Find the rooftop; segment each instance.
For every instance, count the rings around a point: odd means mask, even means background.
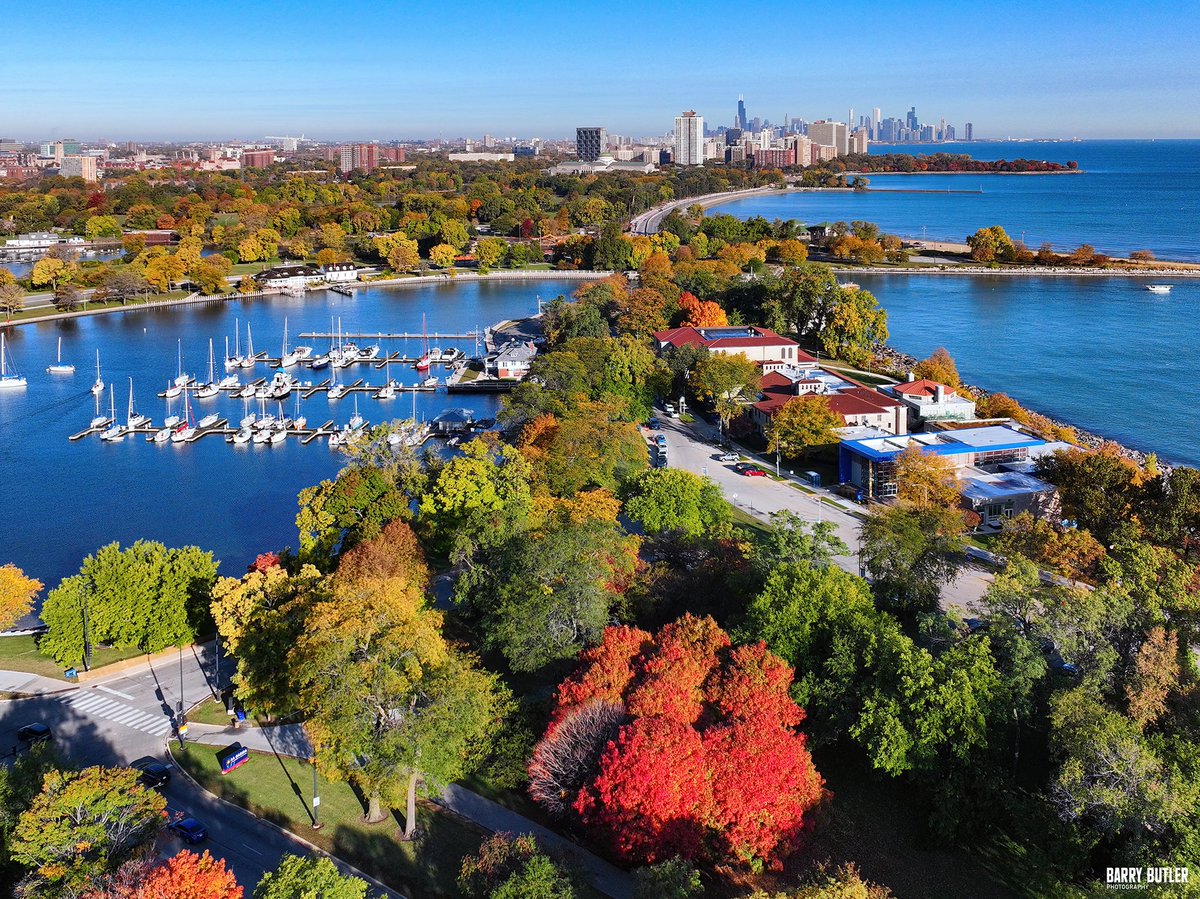
[[[961,492],[964,497],[976,503],[993,502],[1034,493],[1052,493],[1055,489],[1053,485],[1027,474],[1014,471],[1001,471],[994,474],[973,469],[961,478]]]
[[[843,441],[844,445],[863,455],[879,460],[893,458],[912,444],[918,445],[922,450],[936,454],[949,456],[969,453],[1028,448],[1032,451],[1045,445],[1045,441],[1031,435],[1004,426],[987,426],[978,428],[965,428],[952,431],[912,434],[873,439]]]

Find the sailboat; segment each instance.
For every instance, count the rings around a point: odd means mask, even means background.
[[[226,335],[226,348],[224,366],[226,371],[232,371],[242,367],[244,361],[240,351],[240,322],[235,318],[235,348],[234,355],[230,356],[228,349],[228,339]]]
[[[104,441],[113,441],[123,439],[125,435],[126,431],[125,427],[116,422],[115,405],[115,394],[110,388],[110,417],[112,423],[109,428],[101,433],[100,439]]]
[[[285,315],[283,339],[280,361],[280,368],[287,368],[296,365],[299,359],[295,354],[289,353],[287,348],[288,340],[288,321]]]
[[[383,387],[375,393],[375,398],[381,400],[387,400],[395,397],[396,390],[396,386],[390,377],[390,361],[385,363],[385,383]]]
[[[4,335],[0,332],[0,389],[18,389],[27,387],[27,379],[17,373],[11,361],[5,346]]]
[[[241,359],[240,366],[243,368],[253,368],[256,364],[256,360],[253,349],[251,327],[248,321],[247,328],[248,348],[245,356]]]
[[[365,423],[363,417],[359,414],[357,406],[357,395],[354,398],[354,413],[349,421],[349,429],[353,431],[359,430]]]
[[[99,393],[95,393],[95,413],[90,425],[92,429],[100,428],[110,423],[110,419],[100,412],[99,401]]]
[[[134,406],[134,395],[132,377],[129,381],[130,388],[129,391],[129,399],[127,415],[127,429],[132,430],[147,425],[150,421],[149,417],[136,413]]]
[[[178,342],[178,352],[177,375],[174,381],[175,386],[184,387],[193,381],[191,376],[182,372],[182,361],[181,338]]]
[[[177,426],[171,436],[171,443],[182,443],[188,441],[196,435],[197,431],[196,427],[192,424],[190,404],[190,399],[185,393],[184,417],[180,424]]]
[[[171,383],[169,382],[167,387],[163,395],[168,399],[180,396],[183,392],[183,387],[177,384]]]
[[[301,414],[300,403],[300,394],[297,392],[295,399],[295,410],[293,420],[293,427],[298,430],[302,430],[306,427],[307,421],[306,417]]]
[[[286,440],[288,423],[283,414],[282,403],[279,403],[279,412],[277,426],[271,431],[270,442],[273,446]]]
[[[428,346],[428,342],[425,313],[422,316],[423,350],[422,354],[415,363],[415,367],[418,372],[426,372],[430,369],[431,363],[431,354]]]
[[[72,364],[64,364],[62,361],[62,339],[59,335],[57,347],[57,359],[56,363],[49,366],[46,371],[53,374],[75,374],[75,366]]]
[[[99,396],[104,390],[104,383],[101,378],[100,353],[97,348],[96,355],[96,365],[97,375],[96,380],[92,386],[91,391],[94,395]]]
[[[220,392],[220,388],[216,382],[215,375],[215,363],[213,345],[212,339],[210,337],[208,379],[206,383],[202,385],[197,389],[196,394],[199,399],[205,399],[217,396]]]
[[[240,378],[235,374],[227,374],[218,384],[218,390],[233,390],[240,387]],[[226,335],[225,339],[226,371],[231,370],[229,353],[228,352],[228,338]],[[237,368],[236,365],[231,368]]]

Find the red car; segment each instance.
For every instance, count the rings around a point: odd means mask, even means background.
[[[749,463],[741,463],[734,466],[734,470],[747,477],[765,477],[766,474],[764,470]]]

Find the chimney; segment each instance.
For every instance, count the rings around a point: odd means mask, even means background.
[[[910,370],[907,375],[907,379],[910,383],[916,380],[915,373]]]
[[[945,403],[946,389],[945,385],[937,384],[935,388],[935,403],[940,404]]]

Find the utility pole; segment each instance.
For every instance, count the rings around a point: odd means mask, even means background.
[[[315,830],[320,829],[322,825],[319,821],[319,814],[320,798],[318,792],[318,775],[315,755],[311,760],[313,775],[313,787],[312,810],[313,822],[311,827]]]
[[[181,749],[186,745],[187,723],[184,716],[184,682],[182,645],[179,648],[179,664],[180,690],[176,712],[177,731],[179,738]]]

